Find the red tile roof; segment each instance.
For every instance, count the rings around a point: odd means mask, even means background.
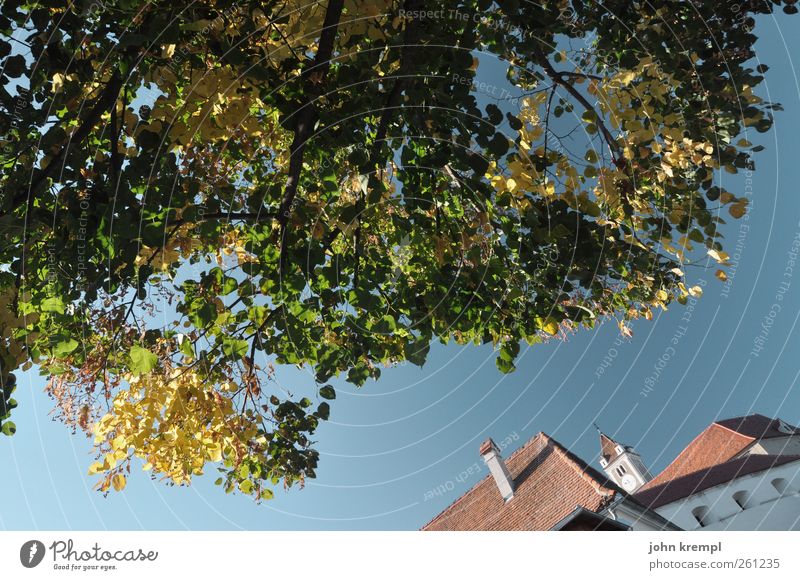
[[[616,447],[618,443],[612,439],[601,432],[600,435],[601,453],[601,457],[610,463],[612,459],[617,456]]]
[[[619,493],[625,493],[599,472],[568,451],[556,441],[544,433],[540,433],[506,459],[507,467],[514,481],[514,498],[504,502],[491,476],[483,479],[426,525],[422,530],[548,530],[580,506],[592,511],[600,511]]]
[[[654,509],[718,485],[723,484],[742,476],[762,471],[772,467],[795,461],[800,461],[800,455],[772,455],[754,454],[728,461],[678,478],[656,486],[649,486],[638,491],[633,496],[636,500],[650,508]]]
[[[663,484],[726,462],[738,455],[753,444],[756,440],[777,437],[784,437],[788,435],[778,430],[779,420],[766,417],[762,415],[755,414],[749,416],[727,419],[713,423],[700,434],[657,476],[642,487],[640,491],[654,488]]]

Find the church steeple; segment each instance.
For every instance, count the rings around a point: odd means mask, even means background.
[[[611,480],[630,493],[634,492],[651,479],[651,475],[639,456],[632,447],[621,444],[605,434],[598,429],[600,440],[600,465]]]

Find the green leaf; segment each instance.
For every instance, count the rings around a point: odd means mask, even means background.
[[[479,154],[471,152],[467,154],[467,162],[477,177],[483,177],[487,170],[490,164],[489,160]]]
[[[192,341],[187,338],[183,340],[180,344],[180,349],[181,353],[189,357],[195,358],[195,354]]]
[[[325,399],[332,400],[336,398],[336,394],[334,388],[330,385],[325,385],[319,389],[319,393],[321,397]]]
[[[67,355],[75,350],[80,344],[74,339],[69,339],[67,340],[61,341],[53,347],[53,354],[56,358],[60,358]]]
[[[493,104],[488,104],[486,108],[489,120],[493,125],[498,125],[503,119],[503,115],[501,111],[497,106]]]
[[[498,356],[495,361],[498,369],[501,373],[507,374],[514,371],[516,368],[512,361],[508,361],[500,356]]]
[[[191,304],[190,321],[197,327],[202,329],[208,326],[212,322],[213,322],[217,314],[215,307],[212,303],[199,300],[196,300]]]
[[[7,436],[13,436],[16,432],[16,426],[14,422],[10,421],[2,422],[2,426],[0,426],[0,432]]]
[[[248,350],[249,344],[246,340],[237,339],[230,337],[224,337],[222,340],[222,350],[225,355],[226,356],[233,359],[239,359],[246,355]]]
[[[409,342],[404,345],[404,357],[413,364],[420,367],[425,363],[430,346],[427,340],[421,340],[417,341],[413,341]]]
[[[40,308],[41,312],[53,312],[61,314],[64,314],[65,310],[65,305],[61,297],[50,297],[42,301]]]
[[[330,413],[330,405],[326,402],[324,402],[319,405],[317,410],[315,414],[322,420],[328,420]]]
[[[25,59],[22,55],[14,55],[16,56],[9,57],[4,64],[4,71],[7,76],[13,78],[21,77],[26,68]]]
[[[221,293],[224,296],[229,294],[235,291],[238,287],[238,283],[236,279],[225,275],[223,282]]]
[[[130,367],[131,372],[136,375],[148,373],[154,369],[158,363],[158,356],[145,348],[137,345],[134,345],[131,349],[129,354],[131,362]]]
[[[508,139],[501,133],[496,133],[493,138],[489,142],[489,149],[493,155],[499,157],[505,154],[508,150],[509,146]]]

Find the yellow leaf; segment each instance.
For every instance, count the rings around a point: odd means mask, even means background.
[[[689,295],[693,297],[698,297],[702,296],[703,292],[701,287],[699,286],[694,286],[688,289],[688,291]]]
[[[724,264],[728,261],[729,257],[727,253],[722,251],[718,251],[714,249],[709,249],[707,252],[709,256],[710,256],[720,264]]]
[[[635,71],[626,71],[617,75],[617,79],[622,85],[627,86],[636,78],[637,74]]]
[[[53,75],[52,82],[52,87],[53,93],[58,93],[62,89],[65,78],[65,75],[61,73],[57,73]]]
[[[727,274],[722,270],[718,270],[715,272],[715,276],[720,280],[724,282],[728,279]]]
[[[124,475],[120,474],[115,474],[112,478],[111,482],[116,492],[117,491],[121,491],[125,488],[126,484],[126,479]]]
[[[209,460],[214,462],[218,462],[222,460],[222,450],[220,445],[215,445],[207,447],[207,456]]]
[[[552,318],[548,318],[542,328],[546,332],[551,335],[556,335],[559,329],[558,323]]]

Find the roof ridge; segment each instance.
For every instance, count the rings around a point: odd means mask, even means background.
[[[569,465],[586,481],[591,484],[600,495],[607,496],[618,492],[616,489],[603,485],[584,468],[581,464],[582,463],[589,467],[589,465],[582,461],[576,461],[577,457],[569,451],[555,439],[543,433],[548,443],[552,443],[555,450],[558,456]]]
[[[719,421],[731,421],[740,420],[752,417],[762,417],[771,421],[775,421],[776,417],[770,417],[766,415],[759,413],[750,413],[750,414],[733,417],[728,418],[724,419],[718,419],[713,422],[715,423],[719,423]]]
[[[721,428],[729,431],[735,434],[746,438],[752,441],[756,441],[757,438],[749,435],[745,435],[745,434],[741,432],[721,424],[719,421],[714,421],[707,429],[715,425]],[[745,418],[759,416],[769,420],[771,422],[775,421],[775,418],[770,418],[760,414],[756,413],[754,414],[748,415],[740,417],[736,417],[729,419],[724,419],[721,421],[734,421],[740,419],[743,421],[738,421],[740,426]]]

